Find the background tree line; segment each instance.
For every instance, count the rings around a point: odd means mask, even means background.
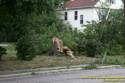
[[[55,15],[56,11],[55,10],[60,2],[64,1],[62,0],[0,0],[0,12],[1,10],[0,15],[0,41],[3,42],[16,42],[22,34],[28,33],[27,32],[29,28],[30,27],[27,27],[32,20],[35,19],[40,18],[38,17],[43,17],[42,20],[44,20],[40,22],[42,26],[50,26],[56,21],[56,17]],[[50,20],[47,20],[48,19]]]

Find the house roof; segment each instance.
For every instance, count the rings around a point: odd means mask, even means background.
[[[69,9],[82,8],[90,7],[94,7],[94,5],[99,1],[97,0],[69,0],[69,1],[65,3],[64,7],[65,9]]]

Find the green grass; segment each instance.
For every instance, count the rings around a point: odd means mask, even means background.
[[[66,66],[68,67],[72,65],[77,65],[81,64],[94,63],[96,60],[96,58],[90,58],[83,56],[79,56],[75,57],[78,59],[76,60],[74,60],[69,57],[63,56],[57,57],[59,56],[48,56],[42,55],[44,56],[38,56],[31,61],[20,61],[15,58],[17,57],[12,56],[14,57],[4,57],[3,61],[1,62],[0,63],[0,71],[10,70],[25,69],[34,68],[32,69],[36,68],[49,67],[62,66]]]
[[[16,56],[16,52],[15,47],[16,47],[14,43],[10,43],[12,44],[5,44],[8,45],[4,47],[7,49],[7,55],[4,56],[2,61],[0,63],[0,71],[6,71],[11,70],[9,71],[16,70],[25,69],[29,69],[48,67],[63,66],[67,66],[68,69],[71,65],[89,64],[100,64],[102,59],[98,58],[94,58],[83,56],[76,56],[77,60],[74,60],[69,57],[65,56],[47,56],[46,54],[44,55],[38,56],[31,61],[22,61],[18,60]],[[107,56],[107,57],[104,63],[104,64],[108,65],[106,64],[116,64],[125,65],[125,56]],[[88,66],[90,67],[86,67],[86,69],[92,69],[97,67],[94,66]]]
[[[8,56],[13,56],[14,55],[15,57],[16,53],[16,45],[13,43],[4,43],[0,44],[0,45],[4,45],[2,47],[6,48],[7,50],[7,56],[10,55]]]
[[[115,55],[113,56],[107,56],[105,61],[104,64],[108,64],[119,65],[125,65],[125,56],[123,55]]]
[[[13,43],[11,44],[6,44],[8,45],[4,47],[7,49],[7,55],[4,56],[2,61],[0,63],[0,71],[12,70],[10,71],[15,70],[25,69],[29,69],[33,68],[32,69],[36,68],[49,67],[61,66],[65,66],[69,67],[71,65],[77,65],[90,63],[94,63],[98,60],[96,58],[92,58],[83,56],[76,56],[77,60],[74,60],[69,57],[65,56],[60,56],[62,55],[58,56],[47,56],[46,54],[44,55],[38,56],[31,61],[23,61],[17,60],[15,47],[16,47]]]
[[[91,65],[87,66],[81,68],[83,69],[97,69],[97,66],[95,65]]]

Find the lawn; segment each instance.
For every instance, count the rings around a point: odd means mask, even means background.
[[[5,46],[4,46],[7,50],[7,55],[4,56],[2,61],[0,63],[0,71],[15,70],[26,69],[30,69],[47,67],[63,66],[78,65],[82,64],[95,63],[98,61],[97,58],[92,58],[84,56],[76,56],[77,60],[74,60],[69,57],[65,56],[49,56],[46,54],[38,56],[31,61],[23,61],[17,60],[15,47],[17,47],[13,44],[5,44]]]
[[[3,45],[7,50],[7,55],[4,56],[2,61],[0,63],[0,71],[6,71],[10,70],[11,71],[15,70],[28,69],[33,69],[38,68],[49,67],[64,66],[78,65],[85,64],[100,64],[102,59],[103,58],[96,58],[86,57],[85,55],[77,56],[75,55],[77,59],[78,60],[74,60],[69,57],[65,56],[48,56],[47,54],[41,55],[38,56],[31,61],[21,61],[17,59],[16,55],[15,44],[11,43],[12,44],[3,44]],[[122,56],[115,55],[117,56],[107,56],[105,61],[104,64],[111,64],[115,65],[113,64],[120,65],[118,64],[125,65],[125,56],[121,55]]]

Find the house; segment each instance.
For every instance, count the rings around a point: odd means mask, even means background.
[[[94,20],[95,21],[100,21],[103,17],[103,16],[107,14],[106,12],[101,10],[102,9],[106,8],[109,9],[119,9],[123,8],[123,4],[122,0],[70,0],[68,1],[64,4],[61,4],[61,5],[58,10],[61,14],[60,15],[60,19],[62,19],[63,20],[65,24],[69,24],[70,25],[74,28],[77,28],[78,30],[82,30],[86,27],[83,25],[87,25],[89,21],[90,23]]]

